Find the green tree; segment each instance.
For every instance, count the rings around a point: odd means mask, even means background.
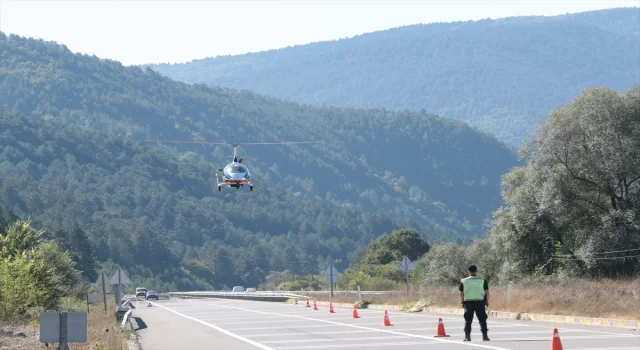
[[[63,250],[69,251],[75,264],[76,269],[79,270],[86,279],[93,282],[97,279],[97,265],[95,253],[92,245],[85,231],[81,229],[79,225],[75,222],[66,221],[51,231],[44,232],[48,238],[56,240],[60,245]]]
[[[524,167],[514,169],[503,177],[503,196],[507,205],[496,212],[490,235],[496,248],[505,256],[512,269],[529,273],[540,271],[550,274],[559,269],[572,273],[590,272],[596,274],[613,275],[634,273],[640,265],[638,258],[620,259],[613,252],[640,246],[640,135],[640,85],[621,94],[607,88],[585,89],[567,105],[554,109],[548,119],[522,147],[520,153],[529,163]]]
[[[389,234],[384,235],[371,243],[368,248],[362,261],[363,264],[387,264],[396,261],[400,261],[405,254],[410,260],[415,260],[429,251],[430,247],[428,243],[420,236],[417,230],[413,229],[402,229],[396,230]]]
[[[33,230],[30,221],[18,220],[9,224],[0,233],[0,319],[12,322],[23,322],[36,316],[39,311],[56,309],[61,298],[70,294],[73,284],[78,281],[80,276],[69,253],[61,250],[56,242],[43,239],[43,230]]]

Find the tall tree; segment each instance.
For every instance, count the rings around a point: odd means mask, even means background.
[[[383,235],[375,241],[370,244],[362,262],[366,264],[387,264],[396,261],[400,261],[405,255],[410,259],[414,261],[429,251],[430,246],[419,234],[415,229],[403,229],[393,231],[391,234]]]
[[[577,261],[587,264],[588,272],[609,274],[630,274],[640,266],[638,258],[622,258],[617,252],[640,247],[640,85],[621,94],[607,88],[586,89],[567,105],[556,108],[534,136],[523,145],[520,154],[529,161],[526,167],[515,169],[503,177],[503,195],[507,206],[496,212],[496,217],[491,234],[501,250],[525,272],[540,269],[551,274],[557,266],[570,265]]]
[[[81,229],[77,222],[67,220],[63,223],[44,233],[49,238],[57,241],[62,249],[69,251],[77,269],[81,272],[84,277],[93,282],[97,279],[97,263],[93,247],[85,231]]]

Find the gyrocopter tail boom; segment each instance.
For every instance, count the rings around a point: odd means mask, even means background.
[[[253,191],[253,185],[250,180],[251,176],[248,167],[242,163],[243,159],[241,157],[238,161],[237,154],[237,147],[240,145],[273,145],[296,144],[317,144],[323,142],[303,141],[269,142],[236,143],[220,142],[190,141],[166,140],[144,140],[150,142],[178,143],[197,144],[220,145],[229,145],[233,146],[233,161],[225,166],[224,168],[217,168],[217,172],[222,173],[222,181],[219,180],[217,174],[216,177],[218,191],[221,191],[222,187],[230,187],[238,189],[248,184],[250,191]]]

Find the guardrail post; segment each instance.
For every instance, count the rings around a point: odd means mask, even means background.
[[[67,335],[67,313],[62,311],[59,315],[60,321],[59,336],[60,340],[59,345],[60,343],[59,349],[62,350],[68,350]]]

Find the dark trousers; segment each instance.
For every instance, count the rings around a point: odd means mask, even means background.
[[[474,312],[477,317],[483,334],[487,332],[487,324],[486,322],[487,318],[485,302],[483,301],[469,301],[464,303],[464,312],[465,326],[464,330],[466,334],[471,332],[471,326],[474,316]]]

